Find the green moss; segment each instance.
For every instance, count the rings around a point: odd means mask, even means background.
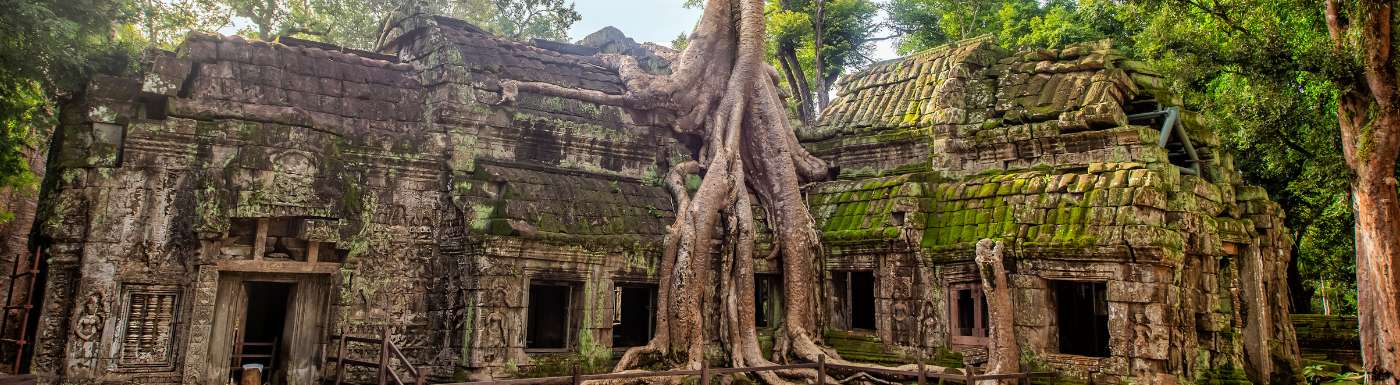
[[[507,376],[511,378],[534,378],[564,376],[571,375],[574,368],[578,368],[582,374],[595,374],[608,372],[612,369],[609,362],[596,362],[578,353],[560,353],[558,354],[545,354],[531,355],[529,365],[519,365],[512,368],[507,367]]]
[[[823,334],[824,341],[835,350],[842,358],[853,361],[886,364],[904,364],[910,361],[890,349],[876,337],[834,330],[828,330]]]
[[[1203,385],[1245,385],[1252,384],[1243,370],[1233,365],[1222,365],[1207,370],[1203,373],[1202,378],[1198,379],[1197,383]]]

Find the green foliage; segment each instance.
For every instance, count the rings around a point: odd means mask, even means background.
[[[997,35],[1003,45],[1011,48],[1020,47],[1045,48],[1100,39],[1119,29],[1114,12],[1123,6],[1108,0],[1089,0],[1081,1],[1059,0],[1044,2],[1033,0],[982,0],[966,1],[944,0],[891,0],[885,7],[890,19],[891,28],[901,33],[897,51],[905,54],[919,51],[963,39],[989,34]]]
[[[494,0],[496,15],[490,24],[496,31],[510,38],[521,40],[535,38],[558,40],[567,40],[566,32],[571,25],[581,19],[572,2],[566,5],[563,0]]]
[[[899,51],[907,53],[983,34],[995,34],[1004,47],[1052,48],[1111,37],[1116,47],[1129,56],[1144,59],[1170,80],[1169,87],[1192,109],[1204,112],[1208,126],[1218,134],[1246,182],[1264,187],[1286,210],[1286,222],[1295,235],[1300,276],[1318,292],[1327,287],[1330,306],[1345,313],[1354,311],[1354,254],[1348,172],[1342,158],[1336,114],[1337,80],[1355,72],[1358,62],[1354,55],[1333,55],[1320,4],[1299,0],[1225,0],[1206,2],[1158,0],[1123,2],[1108,0],[987,0],[965,1],[939,0],[892,0],[887,6],[893,28],[901,33]]]
[[[572,4],[565,4],[563,0],[323,0],[131,0],[138,16],[130,26],[141,40],[167,49],[172,48],[191,30],[213,31],[239,25],[238,34],[252,38],[271,40],[281,35],[324,42],[356,49],[373,50],[386,18],[406,7],[415,7],[422,12],[458,18],[512,39],[525,40],[536,38],[563,40],[569,27],[581,18]]]
[[[808,89],[807,100],[814,100],[817,93],[828,92],[840,75],[872,63],[869,55],[874,49],[874,42],[882,39],[875,36],[883,25],[877,21],[879,6],[872,0],[769,0],[766,6],[766,27],[770,64],[789,73]],[[818,4],[822,6],[821,19],[822,43],[821,51],[822,65],[821,83],[828,89],[816,90],[817,79],[816,52],[816,18]],[[797,63],[784,64],[780,55],[790,54],[789,58]],[[795,90],[785,76],[782,81],[786,90]]]
[[[25,158],[41,153],[57,116],[57,101],[70,96],[81,89],[88,75],[97,71],[120,73],[136,50],[118,25],[134,15],[134,8],[129,3],[107,0],[0,0],[5,12],[0,13],[0,131],[0,185],[0,189],[13,189],[23,194],[32,194],[37,186],[37,179]],[[13,213],[0,211],[0,222],[9,220]]]
[[[671,41],[671,48],[677,51],[683,51],[687,47],[689,42],[688,35],[684,33],[680,33],[676,38]]]
[[[233,16],[231,11],[224,9],[219,0],[137,0],[132,3],[135,8],[135,17],[129,25],[131,35],[144,44],[172,50],[180,43],[187,32],[191,30],[214,31],[230,24]]]
[[[1303,375],[1307,384],[1312,385],[1358,385],[1364,382],[1364,376],[1362,373],[1348,372],[1340,372],[1331,370],[1324,365],[1308,365],[1303,368]]]

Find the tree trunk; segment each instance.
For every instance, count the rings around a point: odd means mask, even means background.
[[[830,103],[825,71],[825,64],[823,60],[822,48],[824,47],[824,23],[825,11],[824,7],[826,0],[816,0],[816,4],[815,17],[813,18],[814,34],[814,61],[818,94],[817,115],[819,115]]]
[[[1003,260],[1003,243],[999,241],[995,242],[989,239],[983,239],[976,244],[976,259],[982,284],[982,290],[987,301],[988,323],[988,353],[987,374],[1015,373],[1019,371],[1019,349],[1014,333],[1013,317],[1015,313],[1011,296],[1009,283]],[[991,380],[979,382],[983,384],[998,384],[1002,381]]]
[[[1301,229],[1294,229],[1293,243],[1291,246],[1291,257],[1287,272],[1287,281],[1292,307],[1291,312],[1295,314],[1312,314],[1311,301],[1314,292],[1308,290],[1304,283],[1299,270],[1299,265],[1301,252],[1300,247],[1302,238],[1306,232],[1307,225],[1301,225]]]
[[[1390,172],[1359,172],[1354,187],[1354,205],[1356,213],[1356,235],[1358,298],[1362,351],[1371,383],[1397,384],[1395,376],[1400,366],[1400,306],[1400,283],[1395,280],[1400,276],[1394,258],[1400,250],[1400,209],[1392,166]]]
[[[762,366],[774,364],[761,353],[754,328],[753,274],[754,234],[753,202],[763,206],[784,281],[783,321],[772,353],[777,361],[815,361],[826,355],[828,362],[849,364],[819,345],[816,318],[820,273],[818,235],[799,185],[828,176],[827,165],[800,147],[778,91],[778,72],[765,64],[764,0],[709,0],[687,48],[676,57],[670,75],[654,75],[642,70],[633,57],[622,55],[598,55],[599,63],[616,71],[626,87],[621,95],[543,83],[502,80],[500,104],[514,103],[520,92],[544,94],[639,110],[667,109],[679,116],[672,128],[677,133],[699,135],[698,159],[672,167],[667,181],[676,202],[676,218],[665,239],[660,271],[658,322],[654,339],[645,346],[628,350],[617,364],[618,372],[656,364],[698,369],[706,358],[705,346],[718,339],[734,366]],[[811,369],[757,373],[758,377],[770,385],[809,381],[816,377]],[[703,174],[700,186],[691,196],[683,186],[684,175]],[[718,321],[717,327],[706,327],[705,323]],[[718,330],[719,335],[707,335],[706,330]]]
[[[778,48],[777,57],[794,96],[798,103],[798,115],[805,124],[813,124],[815,120],[814,107],[812,101],[812,95],[809,89],[805,75],[800,63],[797,58],[794,47],[783,45]]]
[[[1395,176],[1397,156],[1400,152],[1400,98],[1397,94],[1397,75],[1392,56],[1392,1],[1363,0],[1356,4],[1340,4],[1338,0],[1327,0],[1326,5],[1326,20],[1335,53],[1340,57],[1359,57],[1363,70],[1339,83],[1338,116],[1345,160],[1355,175],[1351,185],[1356,222],[1355,232],[1358,314],[1363,358],[1368,384],[1400,384],[1396,376],[1400,371],[1400,267],[1393,261],[1400,248],[1400,204]],[[1354,27],[1361,28],[1360,39],[1354,39],[1349,30]],[[1345,13],[1341,8],[1351,6]]]

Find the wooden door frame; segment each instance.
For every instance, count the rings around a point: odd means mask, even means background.
[[[215,351],[219,331],[214,329],[221,323],[240,322],[247,309],[232,318],[219,322],[230,315],[220,316],[219,305],[221,283],[226,279],[237,279],[239,296],[244,296],[246,282],[291,282],[300,283],[301,278],[308,278],[322,282],[325,286],[325,305],[318,312],[322,328],[318,339],[322,345],[326,344],[334,318],[331,313],[332,301],[337,284],[336,275],[318,268],[300,270],[294,269],[290,272],[275,272],[264,269],[242,269],[243,264],[235,264],[233,269],[221,269],[219,265],[205,265],[200,267],[195,283],[192,315],[189,324],[191,338],[187,340],[183,380],[189,384],[227,385],[227,375],[219,376],[210,365],[227,366],[232,356]],[[312,359],[318,365],[325,352],[318,352]],[[290,294],[295,301],[295,296],[302,291],[298,286]],[[240,307],[246,308],[246,297],[241,300]],[[292,359],[291,353],[282,358],[288,360]]]

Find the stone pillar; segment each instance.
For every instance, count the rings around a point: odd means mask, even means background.
[[[65,366],[66,348],[69,342],[70,328],[70,310],[74,308],[73,295],[79,276],[79,258],[77,254],[78,245],[60,244],[50,247],[49,265],[46,284],[43,289],[44,299],[36,332],[31,370],[38,378],[39,384],[55,383],[65,375]]]

